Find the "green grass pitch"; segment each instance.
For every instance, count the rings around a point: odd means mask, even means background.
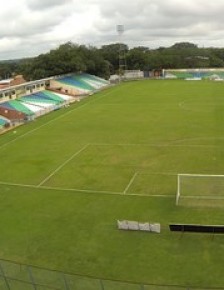
[[[223,208],[206,207],[194,205],[188,206],[175,206],[178,173],[209,174],[224,174],[224,84],[220,82],[160,80],[148,81],[149,80],[123,83],[93,95],[80,102],[45,116],[0,136],[0,258],[11,260],[66,272],[93,276],[104,279],[115,279],[143,283],[196,286],[201,287],[224,287],[223,265],[224,235],[213,236],[205,234],[183,234],[171,233],[168,228],[169,222],[204,224],[224,224]],[[161,234],[118,231],[116,225],[117,219],[157,222],[161,223],[162,229]]]

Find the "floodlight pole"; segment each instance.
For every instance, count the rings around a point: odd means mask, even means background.
[[[124,48],[122,48],[122,43],[121,39],[124,32],[124,25],[118,24],[116,30],[117,28],[117,31],[119,39],[119,56],[118,54],[119,60],[119,82],[121,81],[122,71],[124,68],[125,70],[125,55]]]

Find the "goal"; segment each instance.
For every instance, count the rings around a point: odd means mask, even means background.
[[[195,174],[177,174],[177,186],[176,201],[176,205],[190,205],[192,206],[197,205],[210,206],[214,205],[215,206],[223,204],[224,206],[224,175],[217,175]]]

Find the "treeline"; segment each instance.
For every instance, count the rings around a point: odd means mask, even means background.
[[[81,71],[107,78],[112,74],[118,73],[119,67],[119,62],[121,65],[121,54],[124,68],[131,70],[142,70],[147,71],[165,68],[163,69],[194,68],[213,68],[224,67],[224,48],[200,48],[195,44],[187,42],[183,42],[177,43],[168,48],[160,47],[157,49],[150,49],[147,47],[141,47],[130,48],[126,45],[117,43],[113,44],[105,45],[100,48],[90,46],[80,45],[68,42],[45,54],[40,54],[39,56],[32,58],[0,62],[0,79],[8,78],[16,74],[22,74],[27,81],[39,79],[51,76]]]

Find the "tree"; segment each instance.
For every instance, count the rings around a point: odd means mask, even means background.
[[[30,80],[38,79],[50,76],[82,71],[100,76],[106,78],[118,71],[119,67],[119,53],[121,49],[125,55],[128,69],[153,70],[165,68],[190,68],[213,67],[224,67],[224,48],[200,48],[195,44],[188,42],[179,42],[167,48],[163,47],[156,49],[150,49],[143,46],[135,47],[129,50],[127,45],[120,43],[116,43],[102,46],[100,49],[93,46],[78,45],[71,42],[68,42],[61,45],[57,48],[46,53],[33,58],[16,61],[0,62],[0,78],[4,78],[11,75],[15,72],[18,74],[23,74],[25,79]]]
[[[110,74],[114,74],[119,68],[119,53],[121,49],[124,53],[126,55],[128,51],[128,46],[124,44],[117,43],[115,44],[111,44],[102,46],[100,50],[100,52],[105,60],[108,62],[109,62]]]
[[[180,43],[176,43],[172,46],[171,47],[171,48],[176,49],[196,49],[197,47],[197,45],[192,43],[186,42],[178,42]]]
[[[141,47],[137,47],[139,48],[134,48],[130,50],[129,51],[126,58],[128,66],[129,69],[138,70],[145,70],[147,66],[147,57],[145,53],[146,50]]]

